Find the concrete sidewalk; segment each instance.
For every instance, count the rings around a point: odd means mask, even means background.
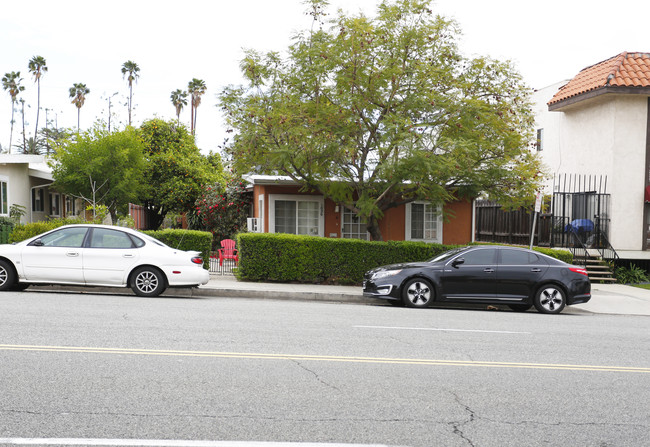
[[[273,299],[293,299],[319,301],[328,301],[350,303],[383,303],[385,300],[364,298],[360,286],[342,286],[307,284],[264,283],[238,281],[233,275],[216,275],[212,274],[209,283],[192,290],[191,296],[236,297]],[[592,284],[592,299],[587,303],[567,307],[564,312],[586,312],[602,314],[639,315],[650,315],[650,290],[619,284]],[[181,291],[169,290],[165,294],[177,294]]]

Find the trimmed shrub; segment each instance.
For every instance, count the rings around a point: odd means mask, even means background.
[[[87,224],[87,221],[77,218],[62,218],[60,219],[54,219],[18,225],[13,230],[9,238],[9,243],[16,243],[31,238],[40,234],[68,224]]]
[[[362,281],[363,275],[366,271],[381,265],[414,261],[424,261],[457,246],[405,241],[371,242],[354,239],[333,239],[320,237],[300,236],[285,234],[242,233],[237,236],[240,261],[237,276],[241,279],[255,281],[297,282],[308,283],[351,284],[358,284]]]
[[[192,230],[172,229],[166,229],[162,230],[142,231],[142,232],[156,239],[173,248],[185,251],[199,251],[204,260],[204,268],[209,269],[210,256],[212,241],[212,234],[208,232]]]
[[[237,237],[237,247],[239,251],[239,267],[236,274],[241,280],[258,281],[344,284],[360,284],[365,272],[378,266],[405,262],[425,261],[458,246],[408,241],[371,242],[355,239],[340,239],[282,234],[254,233],[240,233]],[[572,262],[572,255],[569,251],[540,248],[537,251],[570,263]]]
[[[15,221],[12,219],[4,216],[0,216],[0,244],[8,244],[10,236],[15,226]]]

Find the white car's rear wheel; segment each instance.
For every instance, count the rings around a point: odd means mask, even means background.
[[[131,282],[131,288],[136,295],[147,297],[154,297],[159,295],[166,289],[166,284],[164,276],[158,269],[144,266],[137,269],[133,274]]]

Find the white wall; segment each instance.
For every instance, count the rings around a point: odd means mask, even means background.
[[[642,95],[606,95],[583,101],[559,111],[549,112],[545,104],[557,90],[557,85],[536,92],[536,126],[544,128],[544,147],[540,154],[550,174],[569,174],[607,176],[607,193],[611,194],[610,211],[610,240],[615,249],[626,250],[641,250],[643,246],[644,228],[643,216],[644,204],[646,142],[648,98]],[[551,192],[552,178],[548,181],[546,191]]]

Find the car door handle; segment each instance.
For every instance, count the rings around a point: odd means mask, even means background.
[[[533,268],[532,267],[531,272],[535,272],[536,273],[541,272],[541,269],[539,268]]]
[[[492,268],[486,268],[485,267],[484,272],[489,273],[493,273],[494,271],[494,269]]]
[[[68,252],[67,251],[66,256],[72,257],[76,257],[80,255],[79,254],[78,252]]]
[[[125,258],[132,258],[135,256],[132,254],[123,254],[122,256]]]

